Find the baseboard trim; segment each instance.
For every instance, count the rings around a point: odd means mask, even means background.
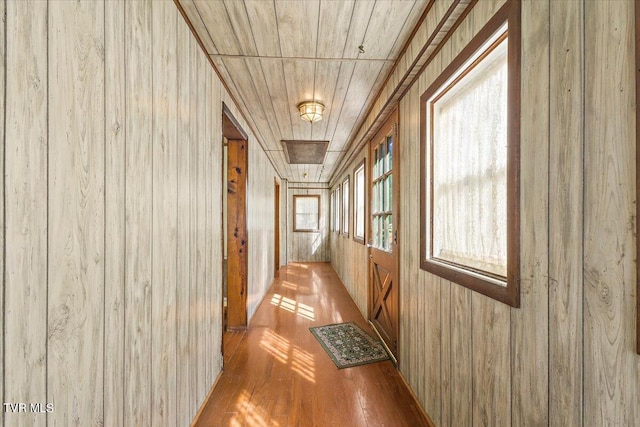
[[[414,401],[414,403],[427,421],[429,427],[436,427],[436,425],[421,404],[419,400],[413,390],[400,370],[397,370],[399,376],[406,388],[409,392]]]
[[[209,391],[206,397],[199,408],[195,416],[190,425],[190,427],[194,427],[202,413],[212,394],[214,390],[222,376],[223,370],[221,369],[217,376],[217,377]]]

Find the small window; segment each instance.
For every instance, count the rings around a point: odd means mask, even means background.
[[[355,241],[364,244],[365,240],[365,208],[366,204],[365,195],[365,161],[363,160],[356,168],[353,173],[354,181],[354,195],[353,199],[354,219],[354,226],[353,235]]]
[[[294,195],[294,213],[294,232],[315,232],[319,230],[320,206],[320,195]]]
[[[331,217],[330,226],[330,231],[335,231],[335,221],[334,217],[335,213],[335,192],[331,192],[330,197],[330,213]]]
[[[335,191],[336,196],[335,199],[336,208],[335,215],[335,230],[338,234],[339,233],[341,232],[341,218],[342,214],[341,197],[341,185],[338,185],[338,186]]]
[[[343,217],[342,224],[343,222],[343,227],[342,231],[345,236],[349,236],[350,217],[349,219],[350,207],[350,179],[348,175],[347,178],[343,181],[342,185],[343,197]]]
[[[519,17],[518,6],[511,2],[500,10],[422,96],[422,200],[421,267],[428,271],[516,307],[519,303],[519,89],[519,23],[510,21]]]

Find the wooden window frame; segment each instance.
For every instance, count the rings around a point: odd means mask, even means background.
[[[334,216],[334,214],[336,207],[336,192],[332,191],[329,197],[330,200],[329,207],[330,216],[329,221],[331,227],[331,231],[336,231],[336,220]]]
[[[354,179],[353,188],[353,239],[356,243],[365,244],[366,238],[367,203],[367,178],[366,157],[362,161],[357,164],[353,171],[353,181]],[[364,214],[363,219],[363,236],[356,236],[357,225],[356,202],[357,189],[356,186],[357,184],[356,175],[362,168],[363,178],[364,176],[362,193]]]
[[[351,199],[351,192],[350,177],[348,174],[342,182],[342,233],[343,237],[349,237],[351,228],[350,227],[350,221]],[[345,187],[348,191],[348,195],[345,191]]]
[[[320,230],[321,208],[321,204],[320,195],[293,195],[293,232],[317,232]],[[318,227],[315,229],[306,229],[298,228],[296,218],[297,220],[296,204],[297,200],[302,198],[317,199],[317,219]]]
[[[489,21],[445,69],[421,96],[420,137],[421,149],[420,220],[420,268],[516,308],[520,306],[520,114],[521,48],[521,9],[519,0],[509,0]],[[506,197],[507,211],[507,272],[504,284],[490,274],[450,263],[433,261],[427,252],[428,234],[431,213],[427,212],[426,197],[430,197],[430,205],[433,210],[433,191],[429,188],[433,182],[433,177],[426,177],[426,166],[431,154],[426,149],[432,145],[427,143],[426,118],[428,101],[477,53],[507,23],[508,80],[507,85],[507,193]],[[475,61],[473,66],[484,58],[486,51]]]
[[[339,234],[342,232],[342,220],[341,222],[342,216],[342,197],[341,184],[339,184],[334,191],[336,194],[335,201],[336,199],[336,215],[335,217],[336,221],[335,232]]]

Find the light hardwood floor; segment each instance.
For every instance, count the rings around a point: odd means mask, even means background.
[[[373,333],[329,263],[295,263],[283,268],[255,314],[246,333],[229,361],[225,354],[225,369],[195,425],[200,426],[342,426],[346,427],[371,426],[429,426],[391,362],[387,361],[343,370],[338,370],[309,331],[308,327],[341,322],[354,321],[370,333]]]

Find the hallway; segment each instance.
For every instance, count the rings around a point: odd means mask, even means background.
[[[225,366],[216,386],[198,419],[196,426],[319,426],[340,425],[345,427],[368,426],[417,426],[428,425],[392,363],[388,361],[342,370],[338,370],[309,331],[309,327],[341,322],[354,321],[369,332],[373,333],[329,263],[294,263],[282,268],[253,318],[245,335],[227,363],[229,354],[225,354]]]

